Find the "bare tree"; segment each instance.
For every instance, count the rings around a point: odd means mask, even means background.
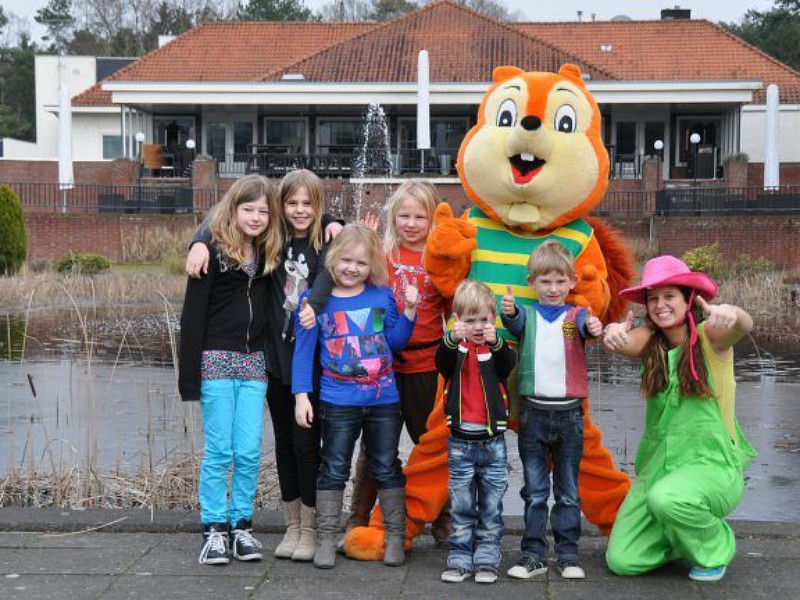
[[[370,20],[373,10],[372,2],[369,0],[333,0],[321,7],[319,13],[323,21],[336,22],[361,22]]]

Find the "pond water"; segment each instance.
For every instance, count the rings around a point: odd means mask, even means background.
[[[0,475],[16,470],[66,470],[72,465],[95,465],[99,471],[152,472],[169,461],[203,447],[198,404],[181,402],[177,395],[173,345],[175,318],[142,310],[124,319],[107,321],[99,311],[81,327],[70,311],[57,311],[33,315],[27,321],[0,316]],[[782,342],[744,339],[737,348],[738,412],[744,431],[760,454],[747,472],[747,491],[733,516],[758,520],[785,520],[800,522],[800,376],[800,345],[795,341]],[[603,431],[605,442],[621,467],[630,473],[644,423],[645,405],[639,395],[637,366],[633,361],[612,357],[595,347],[589,350],[592,414]],[[522,514],[522,502],[519,496],[522,474],[513,432],[507,436],[511,479],[504,507],[508,514]],[[270,459],[274,457],[270,419],[265,415],[264,452]],[[406,437],[402,450],[405,457],[411,446]]]

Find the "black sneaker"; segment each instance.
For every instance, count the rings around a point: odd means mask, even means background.
[[[203,525],[203,535],[204,543],[198,560],[199,564],[203,564],[220,565],[229,563],[228,550],[229,541],[226,523],[212,523]]]
[[[534,557],[524,555],[506,572],[509,577],[520,579],[529,579],[537,575],[546,573],[547,569],[547,565],[538,557]]]
[[[573,559],[567,559],[557,561],[557,566],[563,579],[585,579],[585,572],[577,560]]]
[[[242,561],[256,561],[262,559],[262,554],[258,551],[263,545],[252,536],[252,520],[240,519],[236,524],[232,531],[232,554],[235,559]]]

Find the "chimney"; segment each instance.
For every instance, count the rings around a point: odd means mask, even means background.
[[[683,9],[677,5],[671,9],[661,9],[661,20],[691,20],[691,9]]]
[[[582,18],[583,12],[582,10],[578,10],[577,12],[577,16],[578,22],[582,22]]]

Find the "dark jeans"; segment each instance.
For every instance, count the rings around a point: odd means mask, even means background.
[[[319,401],[319,410],[323,443],[322,448],[321,463],[317,485],[319,490],[343,490],[350,475],[351,463],[355,445],[359,435],[363,435],[363,439],[367,455],[367,468],[380,489],[390,489],[404,487],[405,481],[398,455],[398,449],[401,427],[401,419],[399,403],[370,406],[345,406]]]
[[[525,532],[521,542],[522,555],[547,559],[548,544],[545,534],[551,485],[550,480],[550,463],[552,458],[553,472],[553,493],[555,501],[550,516],[557,557],[561,560],[578,560],[578,543],[581,533],[581,511],[577,485],[580,461],[583,449],[583,424],[582,411],[580,407],[564,411],[549,411],[534,409],[523,401],[520,412],[519,452],[524,472],[524,486],[521,492],[525,505]]]
[[[276,378],[270,378],[267,400],[272,421],[275,443],[276,464],[282,500],[289,503],[299,497],[304,505],[314,507],[316,503],[316,487],[320,461],[320,432],[319,419],[315,416],[311,428],[307,429],[297,425],[294,414],[295,401],[289,385],[285,385]],[[312,396],[312,404],[316,413],[318,409]]]
[[[500,543],[504,530],[503,513],[503,497],[508,486],[507,450],[504,437],[500,435],[485,441],[467,441],[450,436],[448,443],[449,497],[452,530],[449,540],[450,550],[447,561],[448,568],[462,568],[473,572],[478,565],[499,566],[501,558]]]

